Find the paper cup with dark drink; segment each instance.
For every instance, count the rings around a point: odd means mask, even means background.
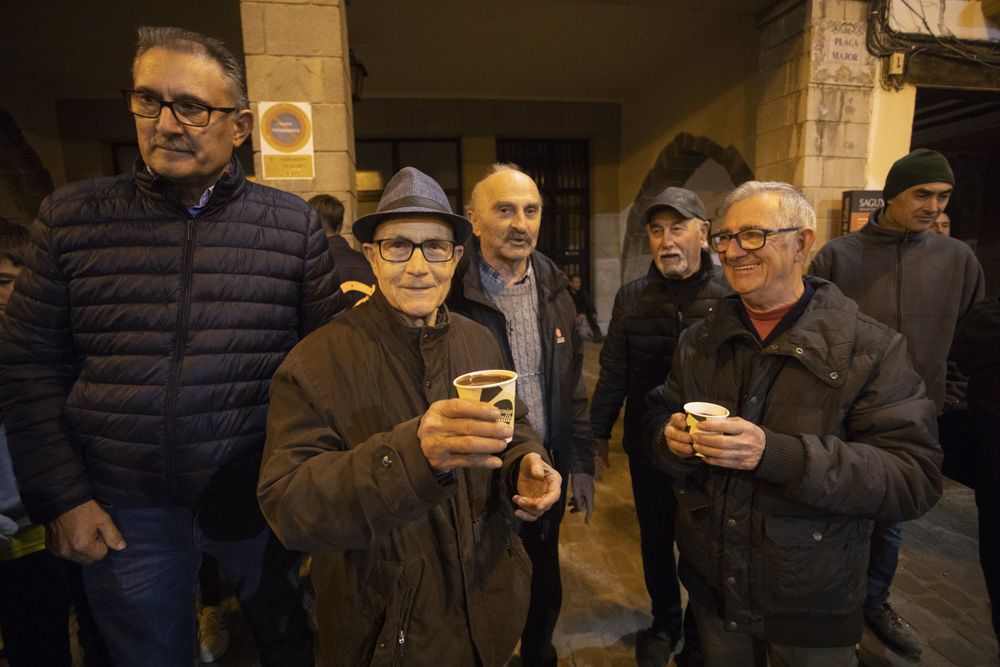
[[[702,422],[708,420],[721,420],[725,419],[730,415],[729,410],[722,406],[708,402],[689,402],[684,405],[684,410],[686,414],[686,423],[689,432],[693,433],[698,431],[698,425]],[[704,458],[704,455],[699,452],[695,452],[696,456]]]
[[[464,399],[489,403],[498,409],[501,414],[500,421],[513,428],[517,373],[509,370],[483,370],[469,373],[459,376],[453,382],[460,398]],[[512,440],[508,437],[507,442]]]

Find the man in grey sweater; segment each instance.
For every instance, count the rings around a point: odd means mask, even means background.
[[[821,249],[810,266],[809,273],[832,281],[866,313],[903,334],[913,366],[925,384],[928,397],[935,402],[939,414],[963,398],[964,386],[960,379],[948,373],[948,355],[958,322],[984,294],[983,270],[970,248],[960,241],[929,231],[951,197],[956,179],[946,158],[936,151],[918,148],[895,162],[888,173],[883,191],[885,206],[872,213],[867,224],[857,232],[830,241]],[[868,627],[894,650],[913,660],[919,657],[922,649],[911,627],[894,611],[888,600],[889,590],[897,565],[902,524],[877,522],[872,537],[865,616]]]

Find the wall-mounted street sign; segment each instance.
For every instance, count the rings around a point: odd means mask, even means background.
[[[310,179],[315,178],[311,106],[308,102],[260,102],[258,106],[261,154],[264,179]]]

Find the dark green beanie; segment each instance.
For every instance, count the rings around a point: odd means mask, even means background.
[[[934,150],[919,148],[899,159],[892,165],[887,176],[883,190],[883,198],[887,201],[906,189],[920,184],[936,182],[942,182],[954,185],[955,181],[953,173],[949,163],[945,156]]]

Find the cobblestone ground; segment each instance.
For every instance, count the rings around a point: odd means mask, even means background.
[[[555,639],[561,666],[596,667],[634,665],[635,634],[650,623],[649,606],[642,578],[638,531],[633,509],[626,456],[620,450],[620,425],[612,443],[611,468],[598,483],[597,508],[590,525],[584,525],[580,515],[567,515],[562,532],[561,554],[563,562],[564,604]],[[997,645],[989,624],[989,606],[978,561],[976,511],[971,490],[949,481],[942,501],[926,516],[905,526],[900,565],[892,591],[892,601],[900,613],[919,631],[925,643],[922,664],[928,667],[974,667],[997,664]],[[216,664],[228,666],[258,665],[252,641],[232,597],[226,602],[226,617],[233,635],[232,649]],[[874,637],[866,635],[863,641],[865,663],[871,667],[912,665],[884,648]],[[585,371],[588,388],[592,391],[597,375],[598,345],[588,343]],[[515,656],[508,667],[520,667]]]

